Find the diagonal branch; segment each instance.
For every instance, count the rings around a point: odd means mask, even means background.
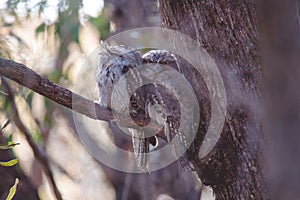
[[[15,81],[21,85],[34,91],[52,100],[57,103],[62,105],[74,111],[85,115],[91,118],[96,119],[107,121],[110,121],[114,118],[110,109],[101,107],[100,105],[79,95],[74,93],[69,90],[54,83],[48,79],[38,74],[24,65],[20,63],[15,62],[11,60],[0,58],[0,75],[8,78]]]

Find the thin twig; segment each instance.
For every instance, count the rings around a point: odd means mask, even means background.
[[[3,130],[9,125],[10,121],[9,118],[2,126],[0,129],[2,131]]]
[[[53,191],[55,195],[58,200],[62,200],[62,197],[55,183],[53,173],[51,169],[50,168],[50,163],[47,157],[46,152],[38,147],[37,146],[33,140],[30,133],[25,126],[21,120],[14,100],[14,96],[10,88],[10,87],[4,78],[1,78],[2,82],[3,85],[7,92],[9,101],[10,101],[11,107],[13,114],[13,120],[16,125],[19,129],[25,136],[34,153],[35,156],[39,161],[43,167],[44,170],[51,183]]]
[[[74,180],[73,176],[72,178],[71,175],[57,162],[56,161],[56,160],[51,158],[51,156],[48,156],[49,161],[57,168],[69,178],[72,180]],[[34,118],[34,120],[37,125],[38,126],[41,133],[43,137],[48,137],[48,136],[50,129],[48,128],[44,128],[41,123],[37,118]],[[50,113],[52,110],[51,108],[51,110]],[[49,116],[51,116],[50,114]],[[49,112],[49,109],[48,110]]]

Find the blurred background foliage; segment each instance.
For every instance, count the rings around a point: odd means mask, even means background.
[[[1,0],[0,5],[0,56],[22,63],[56,83],[72,90],[80,69],[88,56],[99,47],[100,41],[106,39],[110,34],[131,28],[146,26],[159,26],[160,22],[155,0],[108,0],[104,2],[100,0]],[[88,199],[173,199],[199,199],[201,185],[199,185],[195,175],[182,169],[177,162],[162,170],[148,174],[134,175],[116,171],[105,166],[93,159],[81,143],[76,133],[72,113],[63,107],[11,81],[10,86],[15,95],[15,99],[21,119],[30,132],[35,144],[48,156],[54,175],[55,182],[63,198],[75,200]],[[7,126],[0,135],[0,144],[6,144],[10,142],[17,142],[21,144],[8,151],[0,151],[0,160],[19,158],[19,165],[9,170],[0,168],[0,199],[6,197],[16,177],[20,179],[15,199],[38,199],[49,200],[56,199],[50,182],[24,135],[19,131],[12,121]],[[1,84],[0,89],[0,126],[12,118],[12,112],[7,96]],[[102,127],[107,127],[105,122]],[[210,198],[204,195],[206,199]]]
[[[106,38],[110,32],[110,23],[105,10],[103,1],[86,1],[76,0],[72,1],[58,0],[9,0],[0,2],[0,56],[14,60],[22,63],[47,77],[54,82],[71,89],[79,69],[84,61],[85,57],[98,47],[100,41]],[[115,199],[114,190],[110,183],[105,177],[100,167],[85,150],[74,133],[71,113],[62,107],[25,88],[18,86],[15,82],[10,82],[22,121],[30,131],[31,135],[37,146],[47,152],[57,185],[64,199],[99,199],[99,193],[102,199]],[[0,195],[1,199],[7,196],[9,189],[14,184],[14,179],[6,178],[3,174],[11,174],[15,178],[20,178],[21,185],[14,199],[36,199],[35,195],[25,194],[30,192],[22,189],[26,183],[24,176],[29,179],[40,199],[57,199],[52,191],[51,186],[31,148],[25,138],[15,126],[12,121],[3,131],[1,143],[14,141],[22,143],[7,155],[0,154],[1,160],[7,157],[19,158],[20,162],[17,170],[12,172],[4,168],[1,174]],[[0,96],[0,124],[3,125],[7,120],[12,118],[12,114],[9,101],[4,91]],[[0,91],[4,90],[1,85]]]

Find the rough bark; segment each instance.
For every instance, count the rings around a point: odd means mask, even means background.
[[[0,75],[8,78],[15,81],[21,85],[26,87],[60,104],[77,112],[85,115],[91,118],[96,119],[102,120],[109,121],[113,118],[111,110],[104,108],[92,101],[78,95],[65,88],[62,87],[54,83],[48,79],[38,74],[24,65],[20,63],[15,62],[11,60],[0,58]]]
[[[210,55],[214,60],[222,75],[226,90],[227,96],[227,116],[221,136],[217,144],[214,148],[207,156],[202,159],[198,158],[199,145],[201,145],[205,131],[205,126],[200,127],[195,142],[196,148],[188,152],[191,161],[198,167],[197,172],[203,183],[212,187],[217,199],[267,199],[267,194],[262,173],[262,167],[260,163],[262,159],[262,154],[261,145],[263,137],[261,127],[260,105],[262,76],[262,72],[259,59],[258,42],[258,34],[257,11],[253,1],[245,1],[239,0],[235,1],[225,0],[214,1],[210,0],[199,1],[195,0],[187,0],[183,1],[171,0],[160,0],[160,10],[163,27],[177,30],[188,35],[199,43]],[[190,74],[192,70],[188,65],[183,72],[188,80],[192,80],[192,84],[199,99],[203,99],[203,96],[208,96],[203,81],[197,78],[193,78]],[[210,110],[206,109],[202,114],[203,125],[208,123]],[[207,101],[200,101],[200,107],[207,108]]]

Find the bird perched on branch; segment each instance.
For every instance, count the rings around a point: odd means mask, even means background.
[[[175,56],[168,52],[163,50],[153,50],[148,52],[142,56],[138,51],[125,46],[111,46],[106,43],[102,43],[102,47],[99,56],[99,64],[96,71],[96,75],[99,91],[99,104],[103,106],[111,108],[112,104],[112,95],[114,87],[120,78],[128,72],[130,72],[135,68],[143,64],[151,63],[168,64],[175,63]],[[140,74],[136,73],[131,77],[134,77],[134,83],[126,82],[127,94],[132,94],[128,96],[130,100],[129,105],[130,117],[138,126],[145,126],[152,120],[163,126],[168,142],[174,136],[179,125],[180,111],[176,110],[176,108],[180,107],[179,104],[171,93],[165,88],[157,84],[147,84],[133,91],[132,90],[131,84],[139,84]],[[150,158],[149,154],[150,150],[150,144],[156,147],[158,141],[155,134],[148,138],[142,130],[131,128],[128,129],[132,136],[132,143],[137,167],[143,171],[150,171]],[[123,99],[119,99],[120,105]]]

